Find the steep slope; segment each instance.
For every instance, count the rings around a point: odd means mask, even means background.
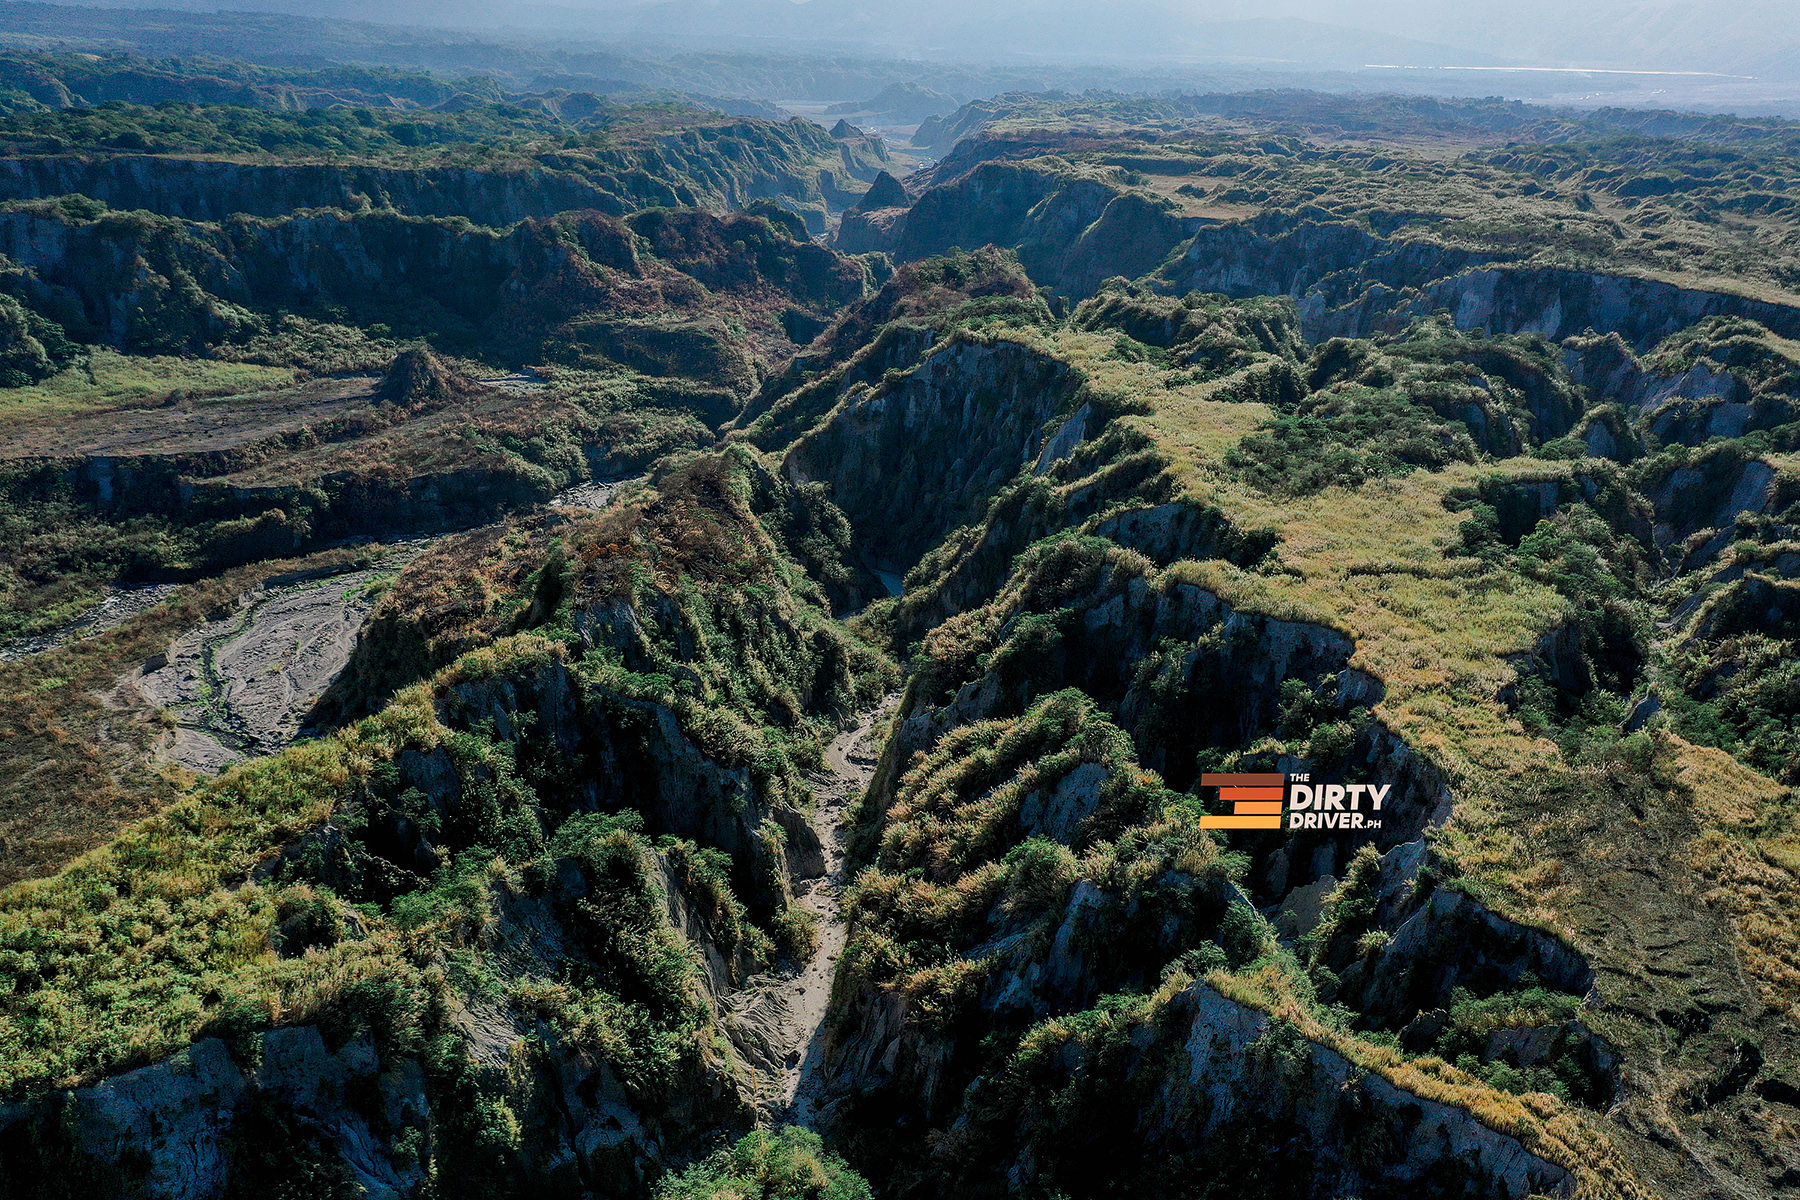
[[[696,1154],[711,1130],[746,1124],[755,1092],[719,1003],[778,954],[807,955],[816,936],[792,889],[825,870],[799,767],[820,754],[820,734],[882,686],[883,663],[836,628],[748,504],[758,466],[744,455],[689,461],[639,503],[566,524],[554,544],[533,547],[538,605],[491,615],[497,639],[334,738],[238,770],[61,875],[12,896],[9,954],[43,953],[43,981],[6,1013],[9,1093],[42,1096],[45,1085],[104,1081],[6,1111],[0,1150],[9,1185],[28,1194],[60,1175],[107,1193],[141,1186],[153,1195],[196,1195],[249,1186],[295,1154],[321,1187],[403,1195],[432,1177],[567,1193],[636,1186],[671,1156]],[[18,1037],[43,1022],[54,992],[90,1016],[26,1047]],[[80,897],[130,877],[135,898],[96,913]],[[104,980],[134,980],[126,995]]]
[[[780,315],[790,306],[814,321],[861,294],[864,269],[809,242],[799,220],[774,208],[721,217],[694,210],[652,210],[623,220],[581,210],[499,231],[473,227],[462,221],[336,210],[265,220],[239,218],[208,225],[110,211],[87,200],[15,206],[0,215],[0,249],[11,265],[9,285],[33,310],[48,313],[74,340],[143,352],[193,353],[218,344],[245,344],[268,329],[266,316],[280,309],[419,337],[431,332],[449,346],[511,361],[622,357],[655,355],[665,340],[671,367],[697,368],[699,355],[729,356],[732,338],[719,322],[674,319],[660,341],[652,318],[694,309],[720,292],[726,313],[756,323],[757,333],[781,339]]]
[[[56,209],[13,214],[22,286],[79,337],[140,352],[126,357],[96,346],[49,380],[10,392],[12,439],[1,456],[0,490],[14,546],[0,627],[24,633],[53,624],[104,580],[192,574],[352,537],[408,535],[473,525],[548,498],[576,482],[639,472],[658,456],[703,444],[742,406],[802,336],[868,287],[866,266],[809,243],[793,218],[658,211],[625,221],[573,213],[505,235],[404,219],[325,216],[226,229],[134,216],[76,220]],[[378,375],[403,360],[396,331],[539,368],[520,374],[462,363],[455,385],[394,394]]]
[[[118,1115],[196,1103],[286,1128],[322,1171],[362,1169],[348,1150],[374,1113],[279,1082],[420,1071],[422,1130],[454,1130],[458,1103],[516,1115],[522,1133],[476,1165],[505,1186],[629,1191],[705,1148],[675,1131],[730,1130],[789,1100],[888,1195],[1137,1185],[1324,1196],[1346,1187],[1467,1194],[1701,1195],[1785,1183],[1793,943],[1784,937],[1782,787],[1687,737],[1731,732],[1740,754],[1782,755],[1769,724],[1712,725],[1753,712],[1749,695],[1644,723],[1646,686],[1668,696],[1681,637],[1785,636],[1780,603],[1723,599],[1783,560],[1786,460],[1762,446],[1787,436],[1788,344],[1758,326],[1704,323],[1641,359],[1616,334],[1568,340],[1466,333],[1441,318],[1384,338],[1306,343],[1296,306],[1112,286],[1058,322],[987,255],[913,268],[814,344],[739,438],[798,430],[775,466],[744,446],[665,467],[649,492],[599,512],[466,536],[409,568],[363,640],[340,713],[377,712],[317,747],[248,767],[20,901],[17,935],[71,919],[67,889],[188,822],[213,831],[159,870],[198,880],[223,921],[254,897],[229,991],[171,1030],[119,1000],[110,1020],[177,1061],[178,1089],[109,1036],[60,1034],[21,1063],[7,1169],[32,1179],[51,1144],[78,1166],[107,1137],[147,1146],[149,1187],[168,1192],[196,1153],[220,1186],[256,1168],[215,1131],[144,1138]],[[255,1008],[284,968],[274,934],[304,889],[379,912],[330,937],[409,989],[448,938],[443,1004],[408,1025],[445,1040],[382,1042],[386,1009],[338,1034],[328,996]],[[894,676],[825,613],[869,594],[858,560],[904,573],[905,591],[857,618],[857,629],[913,663],[903,699],[868,767],[841,895],[847,930],[831,922],[832,822],[863,777],[837,761],[814,819],[804,816],[806,770],[831,762],[831,732]],[[546,960],[627,1003],[649,984],[596,948],[662,921],[696,985],[694,1007],[652,1007],[651,1046],[712,1045],[700,1058],[639,1060],[635,1041],[592,1043]],[[1385,788],[1381,822],[1348,831],[1217,832],[1205,773],[1302,772]],[[9,1020],[25,1024],[101,964],[68,948]],[[1711,608],[1672,613],[1664,581],[1733,564],[1741,554],[1767,565],[1720,576]],[[573,922],[605,869],[619,891],[601,931]],[[493,1073],[534,1035],[549,1047],[525,1080]],[[1685,447],[1717,420],[1748,430],[1736,450]],[[445,1148],[381,1186],[465,1167]],[[810,1034],[830,957],[841,944],[825,1025]],[[56,1142],[55,1105],[72,1104],[84,1133]],[[1598,429],[1634,462],[1590,455]],[[115,920],[157,929],[126,899]],[[633,1080],[653,1060],[667,1092]]]
[[[1004,97],[972,106],[931,136],[947,154],[926,179],[912,181],[910,206],[852,217],[840,234],[847,248],[888,250],[902,260],[990,243],[1016,251],[1036,283],[1080,300],[1114,274],[1133,279],[1155,270],[1163,290],[1290,295],[1300,302],[1313,338],[1392,331],[1445,307],[1465,326],[1566,337],[1589,327],[1618,331],[1641,347],[1709,314],[1745,315],[1779,329],[1793,325],[1797,291],[1795,236],[1783,191],[1769,173],[1794,161],[1795,136],[1788,123],[1614,111],[1579,117],[1516,104],[1268,94],[1146,98],[1101,94]],[[1661,322],[1650,328],[1629,328],[1632,319]]]
[[[1218,301],[1177,304],[1127,289],[1103,293],[1064,330],[954,333],[872,389],[844,377],[838,407],[787,454],[791,477],[828,481],[866,554],[925,554],[880,620],[916,668],[864,815],[861,876],[829,1053],[827,1123],[866,1172],[903,1194],[948,1188],[982,1194],[1023,1178],[1066,1191],[1091,1188],[1100,1145],[1150,1146],[1142,1186],[1217,1178],[1293,1196],[1361,1177],[1365,1189],[1453,1177],[1420,1163],[1422,1137],[1508,1195],[1568,1186],[1633,1195],[1653,1177],[1673,1195],[1783,1186],[1786,969],[1762,923],[1780,921],[1782,886],[1743,858],[1757,821],[1779,821],[1781,787],[1624,711],[1655,669],[1647,620],[1669,544],[1722,546],[1713,531],[1788,503],[1739,457],[1664,485],[1688,451],[1630,472],[1579,455],[1579,436],[1628,403],[1623,435],[1653,442],[1710,427],[1693,406],[1736,402],[1672,342],[1655,384],[1602,366],[1607,343],[1488,337],[1429,323],[1374,343],[1301,343],[1296,312]],[[1218,845],[1192,826],[1211,802],[1198,774],[1213,771],[1307,771],[1391,788],[1379,832],[1227,835],[1234,855],[1206,869]],[[1342,1144],[1385,1131],[1361,1158],[1248,1177],[1249,1159],[1181,1156],[1196,1143],[1186,1113],[1229,1142],[1298,1126]],[[1198,1014],[1198,1045],[1243,1019],[1242,1064],[1228,1070],[1158,1050]],[[1280,1107],[1359,1070],[1386,1082],[1338,1107]],[[1753,328],[1716,352],[1757,362]],[[1783,414],[1766,366],[1756,413]],[[1185,1109],[1174,1078],[1210,1091],[1199,1110]],[[890,469],[911,488],[904,513],[891,505]],[[1282,448],[1295,421],[1315,462]],[[1257,1071],[1289,1062],[1288,1091]],[[1057,386],[994,387],[1049,372]]]
[[[220,221],[234,215],[273,217],[308,208],[385,209],[413,216],[457,216],[496,229],[570,210],[593,209],[618,217],[654,205],[723,211],[767,199],[801,216],[816,233],[874,179],[883,164],[878,142],[834,140],[812,122],[739,119],[676,104],[630,105],[583,92],[500,98],[491,79],[430,109],[397,109],[391,97],[371,107],[340,102],[294,111],[246,104],[252,97],[200,97],[183,104],[111,100],[101,108],[58,97],[51,108],[24,106],[0,113],[0,143],[8,148],[0,199],[18,201],[80,195],[126,211],[143,210],[190,220]]]
[[[1551,119],[1517,144],[1445,153],[1264,131],[1102,128],[1000,129],[920,189],[886,186],[844,231],[905,250],[846,259],[779,210],[564,213],[497,231],[459,220],[337,210],[194,223],[63,199],[0,212],[18,267],[7,329],[20,460],[9,489],[7,587],[75,613],[71,573],[180,568],[194,584],[113,627],[1,663],[6,848],[25,878],[0,894],[0,1187],[23,1194],[404,1196],[999,1195],[1732,1197],[1800,1194],[1800,949],[1793,652],[1800,637],[1800,353],[1780,192],[1781,131],[1593,141]],[[358,636],[319,702],[252,729],[243,702],[310,674],[260,655],[304,626],[289,600]],[[280,569],[263,558],[409,521],[442,530],[377,594],[282,590],[394,567],[388,547],[342,547]],[[271,750],[304,720],[313,736],[204,780],[146,769],[159,738],[207,727]],[[161,720],[116,682],[193,682]]]

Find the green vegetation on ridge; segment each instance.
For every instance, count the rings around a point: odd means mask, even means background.
[[[427,111],[252,101],[16,108],[5,119],[34,170],[144,170],[159,203],[37,192],[0,207],[18,253],[0,286],[11,454],[0,492],[0,630],[50,630],[122,579],[179,577],[184,589],[111,630],[0,664],[3,844],[16,871],[0,905],[0,1190],[159,1191],[174,1160],[204,1163],[214,1192],[349,1194],[365,1167],[396,1195],[742,1197],[1501,1194],[1612,1200],[1702,1192],[1725,1176],[1780,1195],[1800,1076],[1800,838],[1793,782],[1800,363],[1779,299],[1789,259],[1784,207],[1734,199],[1787,188],[1782,127],[1547,117],[1505,106],[1250,97],[1219,113],[1175,100],[1034,100],[888,208],[846,217],[842,244],[886,245],[900,261],[816,245],[807,223],[870,144],[550,92],[535,107],[489,95]],[[433,539],[383,590],[297,745],[205,779],[163,765],[181,724],[131,690],[175,636],[280,572],[371,560],[382,550],[321,543],[420,530]],[[1218,830],[1214,772],[1290,772],[1387,788],[1379,818],[1349,829]],[[180,215],[210,170],[254,173],[270,211]],[[500,189],[431,212],[407,181],[442,169]],[[92,1141],[111,1113],[180,1132],[109,1156]],[[1729,291],[1632,291],[1650,275],[1717,272]],[[545,189],[524,214],[492,199],[517,183]],[[1351,134],[1356,117],[1394,122],[1394,145]],[[287,632],[256,668],[284,680]]]

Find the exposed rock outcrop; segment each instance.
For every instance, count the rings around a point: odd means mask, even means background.
[[[866,549],[873,558],[910,563],[948,529],[975,516],[988,496],[1013,474],[1038,429],[1074,389],[1067,365],[1019,343],[1001,340],[988,344],[960,337],[941,345],[902,378],[873,390],[852,390],[835,416],[820,429],[802,438],[787,455],[783,466],[790,480],[828,482],[833,500],[866,535]]]
[[[820,166],[829,165],[870,180],[880,168],[873,153],[838,146],[810,121],[745,121],[695,129],[600,150],[542,154],[521,164],[493,168],[290,162],[264,163],[175,154],[21,155],[0,162],[0,196],[17,201],[82,194],[121,211],[144,210],[195,221],[222,221],[234,216],[275,217],[303,209],[390,210],[411,216],[464,218],[496,229],[573,210],[595,210],[621,216],[648,206],[738,208],[759,199],[778,198],[823,220],[828,198],[817,184]],[[487,105],[488,99],[451,100],[446,112]],[[564,102],[572,118],[579,119],[579,104]]]
[[[905,208],[910,204],[910,199],[903,185],[893,175],[883,170],[855,206],[857,212],[870,212],[884,209]]]

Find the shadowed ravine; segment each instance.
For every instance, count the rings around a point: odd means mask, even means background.
[[[823,1026],[830,1003],[834,974],[848,935],[840,900],[848,878],[845,828],[873,775],[879,757],[881,736],[901,697],[895,693],[863,713],[830,743],[824,754],[825,771],[811,778],[816,802],[812,819],[826,858],[826,874],[797,884],[796,905],[816,918],[817,947],[802,969],[790,975],[764,975],[752,980],[749,988],[726,999],[730,1024],[759,1073],[759,1103],[776,1120],[810,1126],[818,1114],[818,1074],[824,1051]]]

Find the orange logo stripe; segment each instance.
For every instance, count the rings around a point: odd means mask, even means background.
[[[1277,787],[1229,787],[1220,789],[1222,800],[1226,802],[1269,801],[1280,803],[1285,798],[1285,789]]]
[[[1240,774],[1202,774],[1200,786],[1220,788],[1221,801],[1233,804],[1233,814],[1229,816],[1203,816],[1200,821],[1200,828],[1230,830],[1280,830],[1287,780],[1283,774],[1261,773]]]

